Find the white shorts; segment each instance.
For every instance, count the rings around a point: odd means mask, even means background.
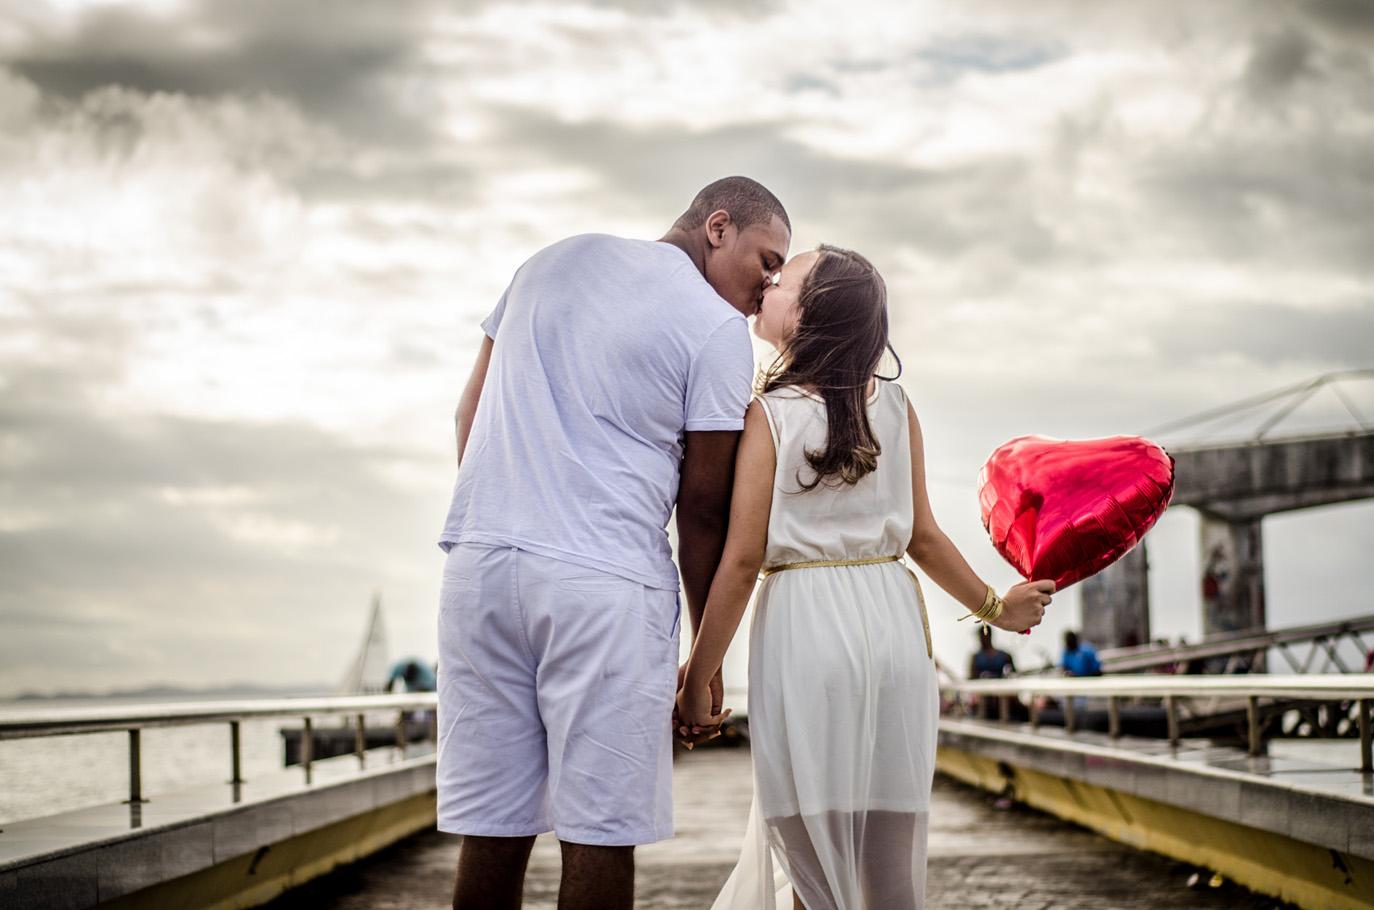
[[[679,626],[678,593],[649,587],[621,577],[516,549],[454,544],[445,563],[439,618],[439,681],[438,826],[441,831],[482,836],[525,836],[554,831],[563,842],[611,846],[647,844],[672,836],[672,780],[671,713],[675,697]]]

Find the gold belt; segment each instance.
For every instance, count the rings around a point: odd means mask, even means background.
[[[761,574],[765,577],[775,572],[800,568],[848,566],[877,564],[898,561],[902,558],[899,554],[891,556],[846,560],[814,560],[775,565],[763,568]]]
[[[766,577],[774,573],[792,569],[868,565],[897,562],[902,559],[901,555],[857,559],[837,560],[813,560],[796,562],[765,567],[761,571],[761,576]],[[903,565],[915,585],[922,618],[928,656],[933,658],[933,650],[927,612],[922,590],[918,578],[909,566]]]

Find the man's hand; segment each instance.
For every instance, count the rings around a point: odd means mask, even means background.
[[[694,745],[721,735],[720,725],[731,715],[730,709],[722,712],[723,690],[723,675],[719,669],[705,687],[695,687],[695,693],[690,695],[686,692],[687,674],[687,664],[679,667],[678,680],[678,697],[674,707],[672,725],[675,737],[681,741],[690,749]]]
[[[674,726],[677,737],[690,749],[694,744],[721,736],[721,726],[732,713],[729,708],[719,713],[712,713],[708,710],[710,695],[708,690],[701,688],[694,697],[685,689],[679,692],[675,713]]]

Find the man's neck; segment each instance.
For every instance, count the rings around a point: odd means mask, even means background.
[[[699,242],[694,242],[695,238],[680,229],[675,227],[658,241],[672,245],[683,251],[689,258],[697,269],[704,277],[705,273],[705,258]]]

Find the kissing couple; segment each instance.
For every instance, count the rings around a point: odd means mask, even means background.
[[[937,724],[937,682],[920,582],[903,557],[980,620],[1011,632],[1039,624],[1054,584],[1022,582],[1000,595],[977,576],[937,524],[927,497],[921,428],[902,386],[876,374],[890,337],[885,282],[867,258],[828,244],[788,259],[792,224],[777,197],[752,179],[730,176],[704,187],[664,237],[652,242],[589,233],[556,242],[525,261],[482,326],[484,337],[455,415],[460,467],[440,546],[446,550],[439,613],[438,828],[462,835],[453,898],[454,910],[519,908],[527,861],[536,835],[555,831],[562,848],[561,910],[617,910],[634,906],[634,847],[672,836],[672,737],[692,743],[716,734],[725,717],[721,664],[761,573],[750,639],[748,703],[755,795],[743,853],[714,908],[922,908]],[[693,636],[689,660],[679,668],[679,577]],[[777,356],[756,380],[748,321]],[[666,526],[675,510],[678,546],[675,565]]]

